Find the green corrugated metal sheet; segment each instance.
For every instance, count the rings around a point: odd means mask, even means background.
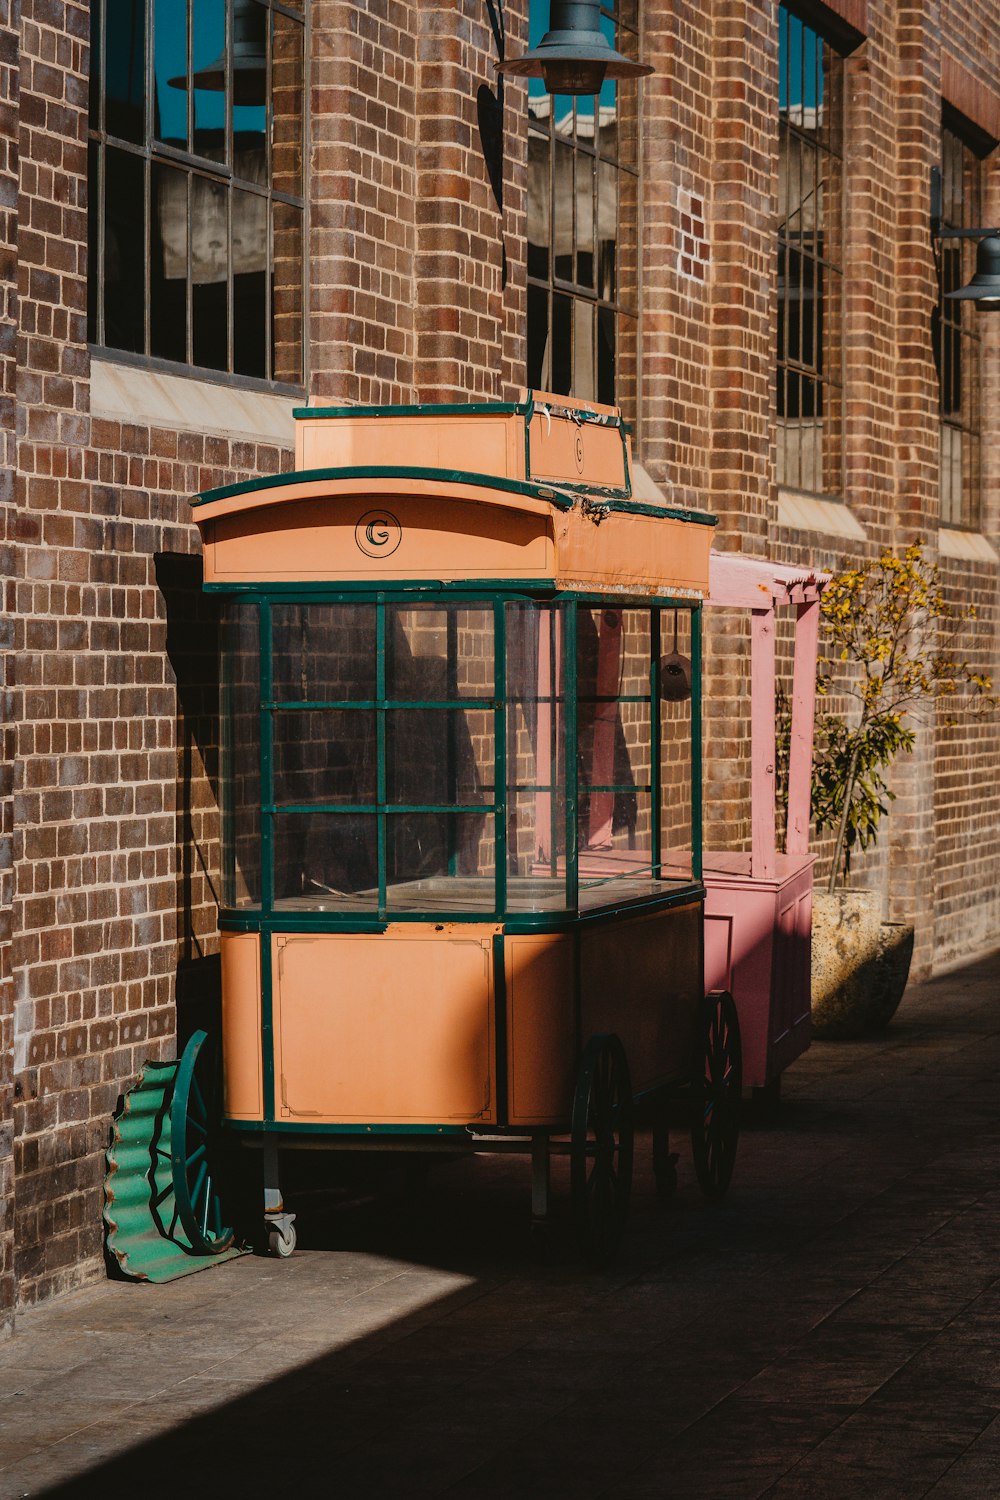
[[[167,1282],[231,1259],[245,1252],[235,1247],[215,1256],[194,1254],[176,1218],[171,1173],[170,1101],[179,1063],[175,1061],[165,1064],[146,1062],[135,1085],[125,1095],[122,1111],[113,1123],[113,1137],[107,1153],[104,1212],[108,1251],[129,1279],[157,1282]]]

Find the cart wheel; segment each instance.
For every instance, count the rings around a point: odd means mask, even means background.
[[[216,1048],[204,1031],[198,1031],[189,1039],[178,1068],[170,1110],[172,1179],[177,1216],[195,1254],[220,1254],[233,1244],[234,1230],[224,1222],[220,1193],[219,1170],[221,1151],[221,1077]]]
[[[284,1235],[279,1228],[270,1228],[268,1236],[268,1253],[272,1256],[279,1258],[288,1258],[294,1253],[297,1243],[297,1237],[294,1224],[289,1224]]]
[[[719,1199],[726,1193],[733,1172],[739,1135],[739,1114],[742,1085],[742,1056],[738,1016],[732,996],[726,991],[712,991],[705,999],[700,1011],[698,1048],[691,1088],[693,1158],[699,1185],[708,1199]]]
[[[633,1104],[627,1059],[619,1038],[612,1034],[591,1036],[583,1054],[578,1074],[571,1119],[571,1193],[576,1236],[583,1254],[598,1267],[609,1263],[617,1248],[628,1209],[633,1163]]]

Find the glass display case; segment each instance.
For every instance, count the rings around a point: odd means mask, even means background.
[[[521,927],[668,898],[690,888],[698,872],[697,700],[698,610],[689,603],[620,606],[573,599],[533,600],[495,594],[492,598],[278,597],[228,600],[222,633],[224,913],[313,916],[338,927],[366,930],[396,920],[507,918]]]

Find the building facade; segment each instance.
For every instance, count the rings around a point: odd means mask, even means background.
[[[525,384],[624,406],[644,471],[671,503],[717,514],[721,548],[829,568],[922,538],[955,601],[978,607],[967,654],[995,673],[1000,650],[1000,320],[940,301],[971,274],[975,243],[931,237],[932,181],[940,173],[942,219],[953,228],[1000,223],[1000,49],[992,0],[621,0],[602,9],[607,36],[656,67],[652,77],[573,101],[495,74],[494,64],[544,32],[549,7],[537,0],[286,0],[0,0],[0,208],[5,226],[0,309],[4,744],[0,818],[0,1327],[15,1308],[102,1274],[101,1187],[110,1114],[145,1057],[169,1057],[217,986],[218,780],[214,607],[203,597],[190,494],[290,466],[293,406],[510,398]],[[995,945],[1000,924],[1000,728],[989,717],[952,725],[931,719],[893,778],[898,799],[864,871],[917,923],[919,971]],[[738,625],[716,628],[709,645],[706,845],[749,837],[746,643]]]

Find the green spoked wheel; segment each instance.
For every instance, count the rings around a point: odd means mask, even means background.
[[[732,996],[726,991],[713,991],[706,996],[700,1008],[694,1069],[691,1087],[691,1124],[694,1165],[700,1187],[708,1199],[719,1199],[725,1194],[731,1179],[737,1151],[742,1080],[742,1054],[738,1016]]]
[[[234,1229],[226,1222],[221,1195],[221,1076],[217,1047],[202,1030],[192,1034],[179,1063],[171,1105],[171,1163],[176,1215],[194,1252],[205,1255],[220,1254],[233,1245]]]
[[[590,1037],[581,1059],[572,1109],[570,1158],[572,1207],[577,1241],[585,1257],[597,1266],[608,1264],[616,1252],[627,1214],[632,1180],[634,1125],[630,1076],[625,1052],[618,1037],[610,1033]]]

